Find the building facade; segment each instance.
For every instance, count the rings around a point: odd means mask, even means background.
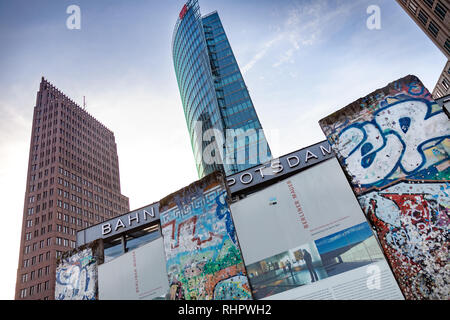
[[[240,171],[271,159],[271,152],[266,140],[264,133],[221,21],[216,11],[202,17],[197,0],[190,0],[183,6],[176,23],[173,35],[172,44],[173,60],[181,98],[199,177],[202,177],[218,169],[223,169],[227,175]]]
[[[436,99],[442,98],[448,95],[450,95],[450,60],[448,60],[440,76],[434,89],[433,88],[432,96]]]
[[[46,80],[42,78],[34,109],[24,205],[22,231],[15,295],[15,299],[54,299],[56,260],[63,252],[76,247],[76,231],[112,218],[129,210],[129,199],[121,194],[117,149],[114,133],[81,108]]]
[[[427,35],[449,60],[450,58],[450,2],[447,0],[396,0],[405,11]]]
[[[450,94],[450,12],[450,0],[396,0],[405,11],[442,52],[446,56],[448,60],[440,76],[432,93],[433,98],[437,99],[449,94]]]

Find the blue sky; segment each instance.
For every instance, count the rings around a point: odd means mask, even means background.
[[[32,111],[42,75],[80,105],[86,95],[87,110],[114,132],[118,146],[122,192],[130,198],[131,209],[140,207],[160,199],[197,179],[197,175],[171,58],[171,39],[174,25],[184,0],[159,1],[147,0],[51,0],[0,0],[0,112],[0,193],[4,200],[4,214],[8,216],[10,229],[0,235],[0,244],[5,254],[1,279],[0,298],[13,299],[31,129]],[[318,125],[318,120],[394,80],[409,74],[417,75],[429,90],[433,89],[446,61],[444,56],[394,0],[309,0],[286,1],[242,0],[199,0],[202,14],[218,11],[249,90],[273,154],[277,157],[325,139]],[[66,8],[74,3],[81,8],[81,30],[66,29]],[[381,10],[381,30],[369,30],[366,26],[368,5],[378,5]]]

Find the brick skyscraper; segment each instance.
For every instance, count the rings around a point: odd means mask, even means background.
[[[420,1],[416,0],[396,0],[405,11],[442,52],[446,56],[448,60],[440,76],[432,93],[433,98],[437,99],[450,94],[450,11],[450,0],[424,0]]]
[[[103,125],[42,77],[34,109],[24,206],[22,232],[15,295],[15,299],[54,299],[54,295],[56,260],[61,253],[75,247],[76,231],[129,211],[129,199],[121,194],[117,151],[114,133]]]

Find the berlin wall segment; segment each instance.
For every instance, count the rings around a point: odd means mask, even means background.
[[[227,191],[223,175],[216,172],[161,200],[160,205],[160,219],[167,265],[167,271],[170,288],[170,299],[177,300],[181,299],[190,300],[248,300],[252,299],[251,291],[227,200]]]
[[[448,227],[449,223],[450,161],[449,157],[450,141],[450,130],[449,119],[417,77],[410,75],[391,83],[319,121],[321,127],[351,182],[352,187],[364,212],[376,230],[385,253],[402,290],[407,299],[441,299],[448,300],[450,296],[450,271],[447,264],[449,243]]]
[[[57,261],[55,291],[55,300],[98,300],[98,265],[103,263],[103,247],[102,240],[98,240],[64,253]]]

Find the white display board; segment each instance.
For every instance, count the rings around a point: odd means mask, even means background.
[[[268,187],[232,204],[231,210],[253,293],[254,299],[404,299],[402,294],[384,257],[378,242],[361,209],[336,159],[332,158]]]
[[[98,271],[99,300],[142,300],[163,299],[169,290],[162,237],[153,241],[99,266]]]

